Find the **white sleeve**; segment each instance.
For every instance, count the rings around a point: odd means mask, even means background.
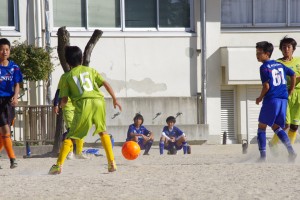
[[[164,136],[167,140],[171,140],[170,139],[166,134],[165,131],[164,133],[163,131],[161,135]]]

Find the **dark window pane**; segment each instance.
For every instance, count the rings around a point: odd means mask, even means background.
[[[159,3],[159,26],[162,27],[190,27],[190,4],[189,0],[160,0]]]
[[[222,24],[252,24],[252,0],[221,0],[221,20]]]
[[[14,26],[14,1],[12,0],[0,0],[0,26]]]
[[[156,27],[156,23],[157,19],[156,15],[156,8],[157,8],[156,4],[156,0],[125,0],[125,27],[135,27],[140,28],[145,27],[143,28],[150,27]]]

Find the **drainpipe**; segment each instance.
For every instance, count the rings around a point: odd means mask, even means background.
[[[42,42],[42,36],[41,13],[41,4],[40,0],[35,0],[35,17],[36,25],[35,23],[36,29],[36,43],[38,47],[43,47]],[[38,81],[38,105],[42,105],[44,104],[43,99],[43,81]]]
[[[201,33],[201,78],[202,86],[201,91],[202,109],[202,122],[203,124],[207,124],[207,98],[206,94],[207,88],[207,74],[206,55],[206,0],[201,0],[200,5],[200,13]]]
[[[45,10],[45,36],[46,50],[49,54],[50,52],[51,43],[50,38],[50,15],[49,4],[49,0],[45,0],[44,8]],[[48,79],[47,90],[47,94],[46,102],[49,106],[51,103],[52,97],[51,93],[52,79],[52,73],[50,73]]]

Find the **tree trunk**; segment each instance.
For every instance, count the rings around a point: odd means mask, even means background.
[[[65,47],[70,45],[70,43],[69,39],[70,35],[68,31],[67,31],[65,26],[59,28],[57,33],[58,39],[58,44],[57,51],[60,62],[62,67],[64,71],[64,72],[68,72],[70,69],[66,62],[65,57]]]
[[[85,48],[83,56],[83,65],[85,66],[89,66],[91,54],[93,50],[94,47],[102,35],[104,33],[100,30],[98,30],[96,29],[88,42]]]
[[[68,72],[70,69],[66,62],[65,57],[65,47],[69,45],[70,45],[69,39],[70,35],[65,26],[59,28],[57,33],[58,39],[58,44],[57,51],[60,62],[64,72]],[[94,47],[102,35],[104,33],[100,30],[96,29],[87,44],[85,48],[84,54],[83,57],[83,65],[88,66],[89,66],[91,54],[93,50]],[[61,109],[60,108],[59,114],[57,117],[56,125],[56,129],[53,148],[52,152],[55,156],[59,152],[60,146],[61,140],[60,142],[60,137],[63,132],[64,127],[63,126],[63,113]]]

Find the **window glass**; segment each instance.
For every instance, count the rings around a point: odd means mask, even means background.
[[[54,26],[57,27],[63,26],[76,27],[84,27],[85,25],[85,1],[83,0],[53,0],[53,10]]]
[[[250,0],[221,0],[222,12],[222,24],[252,24],[252,1]]]
[[[190,27],[190,1],[188,0],[160,0],[159,3],[159,26],[162,27]]]
[[[156,29],[157,14],[156,9],[157,11],[156,0],[125,0],[125,27],[140,28],[145,27],[143,28],[150,27],[155,27]]]
[[[300,23],[300,14],[299,10],[300,6],[300,1],[298,0],[290,0],[291,4],[290,18],[290,22],[293,23]]]
[[[88,3],[88,23],[90,27],[120,27],[120,0],[89,0]]]
[[[255,3],[255,23],[286,23],[286,0],[256,0]]]
[[[0,26],[14,26],[14,1],[12,0],[0,0]]]

